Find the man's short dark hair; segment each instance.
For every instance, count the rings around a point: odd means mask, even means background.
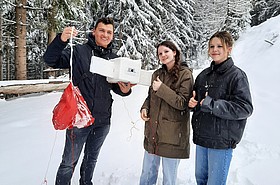
[[[92,28],[96,29],[99,23],[102,23],[106,25],[110,24],[113,25],[114,28],[114,22],[113,18],[109,17],[103,17],[101,18],[100,18],[95,22],[92,23],[90,27],[90,29],[94,29]]]

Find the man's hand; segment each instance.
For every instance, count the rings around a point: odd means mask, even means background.
[[[137,84],[131,84],[130,82],[126,83],[122,82],[118,82],[118,84],[120,88],[120,90],[124,93],[128,93],[130,91],[131,87],[135,86]]]
[[[78,31],[74,28],[76,27],[68,27],[64,28],[64,29],[61,35],[61,39],[64,43],[65,42],[69,39],[70,39],[71,35],[72,32],[72,37],[74,37],[78,35]]]

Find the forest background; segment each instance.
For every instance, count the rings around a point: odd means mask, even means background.
[[[157,68],[159,64],[156,55],[156,44],[163,40],[173,40],[181,48],[184,60],[192,68],[197,69],[204,65],[208,57],[206,52],[207,46],[207,41],[212,34],[219,30],[228,30],[234,37],[236,41],[247,28],[258,25],[270,18],[280,14],[280,0],[175,0],[93,0],[89,1],[83,0],[0,0],[0,80],[26,80],[48,78],[47,73],[48,68],[42,58],[47,46],[52,40],[58,32],[62,32],[63,28],[70,25],[76,27],[80,32],[79,36],[74,40],[76,44],[85,42],[90,29],[91,24],[101,16],[106,16],[113,17],[115,24],[115,47],[116,51],[119,55],[142,60],[142,69],[148,70]]]

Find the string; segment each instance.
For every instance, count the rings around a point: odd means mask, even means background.
[[[70,49],[71,53],[70,54],[70,81],[72,84],[72,74],[73,76],[72,71],[73,73],[72,66],[73,50],[73,37],[74,27],[72,27],[69,41]],[[56,141],[57,137],[57,133],[56,131],[55,138],[52,148],[50,156],[47,167],[45,175],[44,180],[42,183],[42,185],[44,184],[47,185],[48,182],[46,176],[47,176],[50,164],[54,149],[54,148]],[[72,159],[74,162],[73,152],[72,150]],[[71,132],[71,137],[74,141],[73,135]],[[74,172],[74,168],[73,166],[73,170]],[[72,143],[74,143],[73,140]],[[73,150],[73,147],[72,148]]]
[[[130,129],[130,135],[127,139],[129,142],[131,140],[133,133],[133,129],[137,130],[138,131],[140,130],[136,127],[136,123],[142,119],[138,119],[136,122],[133,121],[132,116],[131,116],[129,111],[123,98],[122,99],[124,106],[125,109],[130,120],[130,122],[132,125],[132,127]]]
[[[46,171],[44,178],[44,182],[43,180],[42,184],[46,184],[47,185],[47,178],[46,177],[48,173],[49,168],[53,153],[55,144],[57,139],[57,132],[56,130],[55,138],[53,143],[51,152],[48,163]]]
[[[73,74],[72,66],[72,62],[73,58],[72,60],[73,56],[73,35],[74,27],[72,27],[69,41],[70,49],[70,81],[72,84],[72,74],[73,76],[72,72]]]
[[[73,63],[73,35],[74,27],[72,27],[69,41],[70,49],[71,53],[70,51],[70,65],[71,77],[70,81],[71,79],[71,83],[72,83],[73,73],[73,67],[72,69]],[[71,153],[73,154],[71,154],[72,160],[72,175],[73,177],[75,167],[74,164],[74,141],[75,137],[74,132],[74,128],[72,128],[71,131],[71,135],[72,147]]]

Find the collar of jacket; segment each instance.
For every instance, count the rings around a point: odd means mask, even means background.
[[[214,72],[214,71],[221,74],[225,72],[227,71],[225,70],[227,70],[234,65],[233,61],[231,57],[228,58],[228,59],[221,64],[221,66],[219,66],[215,71],[214,69],[214,65],[215,65],[214,61],[212,61],[210,67],[208,69],[207,74]]]
[[[188,67],[187,63],[183,63],[183,61],[179,67],[180,72],[181,71],[187,68],[188,69],[192,72],[192,70]],[[162,73],[170,73],[167,69],[166,65],[162,64],[161,69],[162,69]]]
[[[112,42],[109,44],[107,48],[105,48],[101,46],[96,45],[95,38],[92,34],[93,33],[89,33],[88,35],[88,39],[87,43],[94,51],[95,52],[100,53],[102,55],[109,54],[107,53],[112,53],[112,44],[113,46]]]

